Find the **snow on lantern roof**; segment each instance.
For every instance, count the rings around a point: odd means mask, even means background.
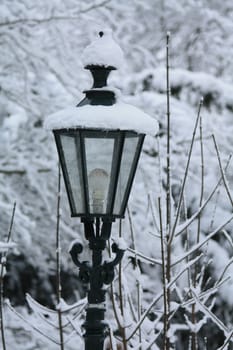
[[[114,67],[114,68],[118,69],[124,65],[124,55],[122,50],[118,44],[115,41],[112,36],[112,32],[109,28],[99,32],[99,37],[88,46],[86,48],[83,53],[82,58],[85,67],[92,66]]]
[[[128,130],[150,135],[155,136],[158,130],[158,122],[154,119],[136,107],[122,102],[118,102],[110,106],[97,105],[85,105],[81,107],[71,107],[52,114],[46,118],[44,125],[45,128],[49,130],[86,128],[93,128],[107,130]]]

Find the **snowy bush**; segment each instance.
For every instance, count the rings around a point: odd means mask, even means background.
[[[233,110],[232,87],[232,54],[233,6],[231,1],[170,1],[134,0],[128,1],[90,0],[86,1],[62,0],[42,1],[35,3],[28,0],[3,0],[0,5],[0,41],[1,45],[0,68],[0,210],[0,240],[4,248],[11,218],[13,203],[17,203],[12,231],[13,240],[18,245],[2,260],[7,269],[5,277],[5,297],[14,296],[4,306],[4,332],[6,349],[58,349],[63,336],[64,349],[83,348],[81,327],[85,314],[85,288],[77,281],[76,272],[67,252],[70,242],[78,237],[84,241],[81,223],[71,218],[62,182],[59,216],[57,212],[57,158],[52,136],[42,128],[44,118],[60,109],[75,106],[82,96],[82,91],[91,86],[90,76],[83,69],[81,58],[83,50],[104,26],[111,27],[126,56],[128,65],[111,75],[111,84],[122,91],[125,101],[141,108],[159,121],[160,131],[157,138],[150,137],[146,141],[132,193],[126,218],[119,226],[115,223],[113,238],[122,235],[127,243],[128,249],[113,285],[108,288],[108,309],[107,318],[110,325],[109,337],[106,341],[106,349],[153,349],[214,349],[232,349],[232,225],[232,116]],[[167,124],[166,33],[169,29],[172,34],[170,48],[170,129]],[[57,272],[56,257],[59,252],[62,292],[57,301]],[[19,304],[20,295],[29,293],[23,305],[13,308],[10,303]],[[56,237],[58,217],[60,238],[58,250]],[[25,289],[22,294],[23,276],[26,277]],[[61,336],[61,322],[64,328]]]

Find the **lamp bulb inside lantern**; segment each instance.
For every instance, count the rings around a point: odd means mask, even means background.
[[[97,213],[98,214],[103,213],[104,209],[104,203],[106,198],[108,183],[109,176],[107,172],[103,169],[99,168],[96,168],[90,172],[88,178],[90,190],[90,204],[92,208],[93,213]]]

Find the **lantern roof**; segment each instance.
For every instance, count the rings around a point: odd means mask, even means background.
[[[99,32],[99,37],[86,47],[83,53],[82,58],[83,63],[85,67],[91,66],[95,66],[110,67],[117,69],[124,65],[124,55],[122,50],[120,46],[116,42],[113,38],[111,29],[106,29]]]
[[[44,125],[46,129],[50,130],[67,129],[88,128],[112,130],[127,130],[150,135],[155,136],[158,130],[158,122],[135,106],[121,102],[117,102],[111,106],[95,105],[86,105],[79,107],[70,107],[50,115],[46,119]]]

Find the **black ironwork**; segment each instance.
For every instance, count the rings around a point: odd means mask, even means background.
[[[140,156],[145,136],[144,134],[140,134],[139,137],[138,143],[134,158],[131,168],[131,171],[129,176],[127,185],[122,203],[121,210],[119,214],[123,217],[127,206],[128,200],[133,182],[135,174]]]
[[[84,91],[85,95],[86,95],[84,99],[78,103],[77,107],[81,107],[85,105],[99,105],[108,106],[112,105],[116,103],[116,97],[114,92],[109,90],[107,86],[107,79],[111,71],[116,69],[116,68],[112,66],[105,67],[103,66],[89,65],[84,68],[89,69],[91,73],[93,78],[93,84],[92,88]]]
[[[85,350],[103,350],[105,337],[108,327],[104,320],[105,310],[105,292],[104,285],[110,284],[114,278],[114,268],[122,259],[124,250],[114,242],[111,248],[116,257],[110,262],[102,261],[103,252],[110,237],[112,224],[115,218],[123,218],[145,135],[129,130],[109,130],[101,128],[75,128],[53,130],[55,138],[71,210],[71,216],[80,216],[84,225],[85,237],[88,241],[92,254],[92,263],[80,260],[79,256],[83,250],[82,244],[77,242],[72,245],[70,252],[73,262],[79,269],[79,276],[82,282],[89,284],[88,299],[88,304],[84,326],[85,330]],[[89,185],[90,179],[87,171],[88,167],[87,145],[88,138],[97,139],[111,138],[114,142],[113,154],[105,160],[109,162],[110,182],[106,187],[108,191],[103,209],[95,209],[91,210],[90,191]],[[111,71],[117,68],[110,66],[87,65],[85,68],[90,70],[93,77],[93,85],[91,89],[84,91],[86,97],[77,105],[77,109],[87,105],[113,106],[116,102],[116,97],[114,91],[107,87],[107,79]],[[135,149],[127,149],[126,145],[129,138],[135,138]],[[73,164],[77,161],[78,168],[73,173]],[[70,137],[74,143],[67,141],[66,137]],[[126,159],[130,152],[133,158]],[[104,32],[100,32],[98,36],[103,37]],[[99,155],[94,153],[93,158]],[[129,172],[126,178],[125,171]],[[121,188],[121,182],[125,185]],[[106,170],[98,169],[98,164],[96,170]]]
[[[54,131],[54,135],[57,148],[60,162],[61,167],[64,181],[65,182],[66,190],[70,207],[71,209],[71,216],[72,216],[76,208],[75,207],[75,200],[74,202],[72,187],[70,183],[69,178],[67,171],[67,167],[66,165],[65,158],[62,145],[61,142],[60,134],[55,132]]]
[[[114,203],[116,195],[117,188],[120,170],[121,168],[121,163],[125,138],[125,134],[122,132],[120,132],[117,139],[115,140],[114,153],[113,155],[114,161],[112,165],[112,172],[111,170],[113,180],[111,181],[111,185],[110,189],[111,193],[109,193],[110,198],[109,203],[109,208],[107,208],[109,213],[112,213],[114,209]]]
[[[109,262],[102,261],[102,253],[106,246],[106,242],[110,237],[112,222],[110,221],[102,221],[102,226],[100,229],[100,220],[96,218],[96,221],[83,219],[85,235],[89,242],[89,246],[92,252],[92,265],[87,261],[80,261],[79,256],[83,250],[82,244],[78,242],[72,245],[70,252],[74,264],[79,267],[79,277],[83,283],[89,283],[88,300],[88,304],[86,312],[86,320],[84,324],[85,332],[85,350],[103,350],[104,342],[108,328],[107,322],[104,322],[105,308],[105,292],[104,285],[110,284],[114,278],[114,268],[121,260],[124,254],[124,250],[119,247],[116,242],[112,244],[112,252],[115,253],[115,259]]]
[[[77,129],[77,130],[58,129],[60,130],[54,130],[54,133],[66,188],[71,209],[71,216],[74,217],[92,218],[99,217],[113,220],[116,218],[123,218],[134,178],[145,134],[138,134],[132,131],[116,130]],[[110,138],[114,140],[114,147],[111,161],[110,168],[111,166],[109,192],[107,198],[107,206],[103,213],[92,213],[90,210],[90,205],[87,174],[87,163],[85,147],[85,140],[89,138],[95,139],[99,138],[106,139]],[[65,136],[73,137],[76,149],[75,151],[79,169],[80,179],[80,186],[81,196],[83,203],[83,211],[77,210],[75,203],[73,191],[69,178],[69,171],[67,168],[66,160],[61,140]],[[119,176],[121,172],[121,165],[124,152],[124,146],[127,140],[133,137],[139,139],[134,151],[135,153],[132,163],[122,202],[118,212],[114,211],[114,205],[116,197],[116,192],[119,180]]]

